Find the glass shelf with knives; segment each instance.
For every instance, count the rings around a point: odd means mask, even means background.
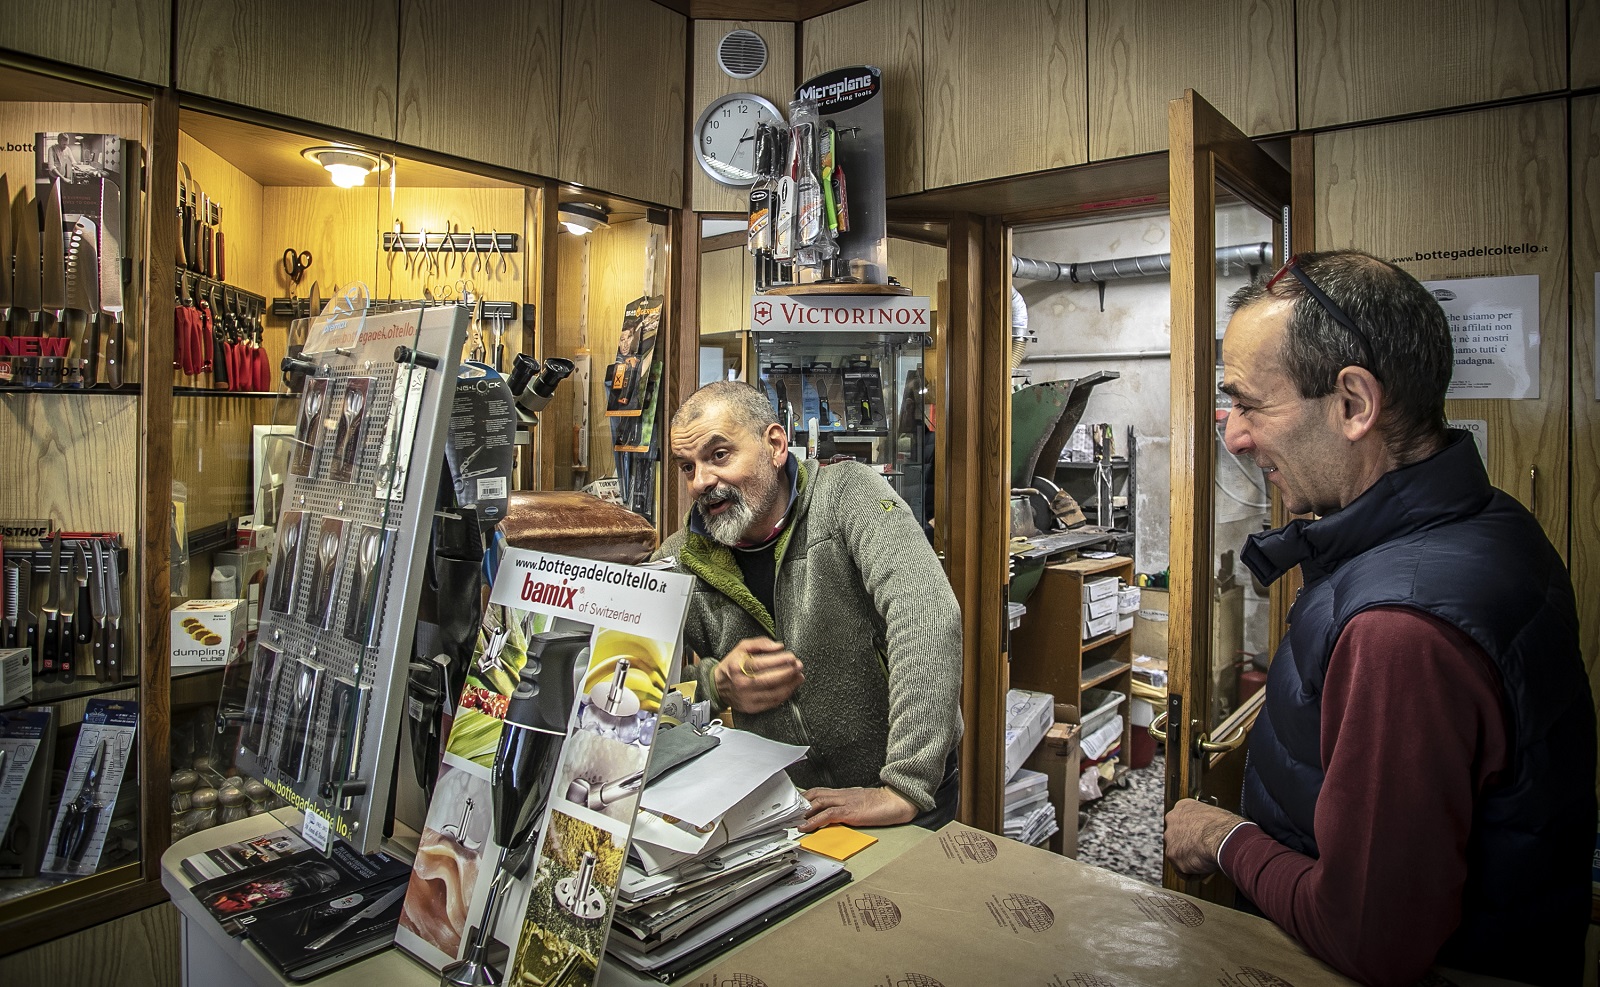
[[[85,912],[114,908],[117,895],[145,878],[141,828],[150,811],[140,778],[145,750],[146,669],[138,654],[141,435],[140,336],[144,309],[137,277],[147,236],[143,172],[151,122],[148,97],[0,67],[0,121],[9,136],[0,159],[0,409],[0,446],[16,466],[0,475],[4,581],[0,585],[0,934],[13,943],[12,922],[71,901]]]

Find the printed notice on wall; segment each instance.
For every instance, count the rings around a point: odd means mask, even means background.
[[[1466,430],[1471,434],[1480,456],[1487,466],[1488,460],[1488,424],[1487,420],[1471,419],[1449,419],[1447,423],[1449,427]]]
[[[1428,281],[1421,282],[1439,301],[1449,321],[1455,352],[1453,375],[1446,396],[1451,399],[1537,399],[1539,395],[1539,280],[1537,274]]]

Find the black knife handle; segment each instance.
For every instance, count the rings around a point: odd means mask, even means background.
[[[115,317],[108,314],[104,314],[98,317],[106,325],[103,349],[107,382],[114,388],[122,385],[122,373],[120,347],[120,331],[122,327]]]
[[[120,655],[120,627],[111,627],[105,640],[104,647],[105,672],[107,681],[114,682],[121,682]]]
[[[76,615],[63,615],[59,626],[60,638],[58,645],[57,661],[61,682],[71,682],[75,680]]]
[[[90,612],[90,594],[87,584],[81,584],[78,590],[77,613],[76,628],[77,626],[76,641],[80,644],[88,644],[93,638],[94,622],[89,618]]]
[[[28,623],[25,628],[24,633],[25,644],[23,644],[36,659],[39,659],[38,627],[37,623]]]
[[[56,674],[60,643],[59,632],[59,618],[56,612],[46,611],[42,636],[42,677],[48,681],[54,681]]]

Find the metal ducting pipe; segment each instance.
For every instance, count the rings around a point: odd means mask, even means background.
[[[1037,340],[1037,334],[1029,330],[1029,316],[1026,301],[1014,284],[1011,288],[1011,366],[1014,370],[1024,359],[1029,344]]]
[[[1041,281],[1069,281],[1075,283],[1091,283],[1125,279],[1169,275],[1171,266],[1171,254],[1165,253],[1117,259],[1081,262],[1067,264],[1017,256],[1012,257],[1012,275],[1014,279]],[[1218,266],[1263,267],[1271,262],[1271,245],[1266,242],[1220,247],[1215,253]]]

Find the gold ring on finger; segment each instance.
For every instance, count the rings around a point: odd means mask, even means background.
[[[741,656],[740,668],[744,675],[748,677],[755,677],[755,673],[750,670],[748,663],[749,655]]]

